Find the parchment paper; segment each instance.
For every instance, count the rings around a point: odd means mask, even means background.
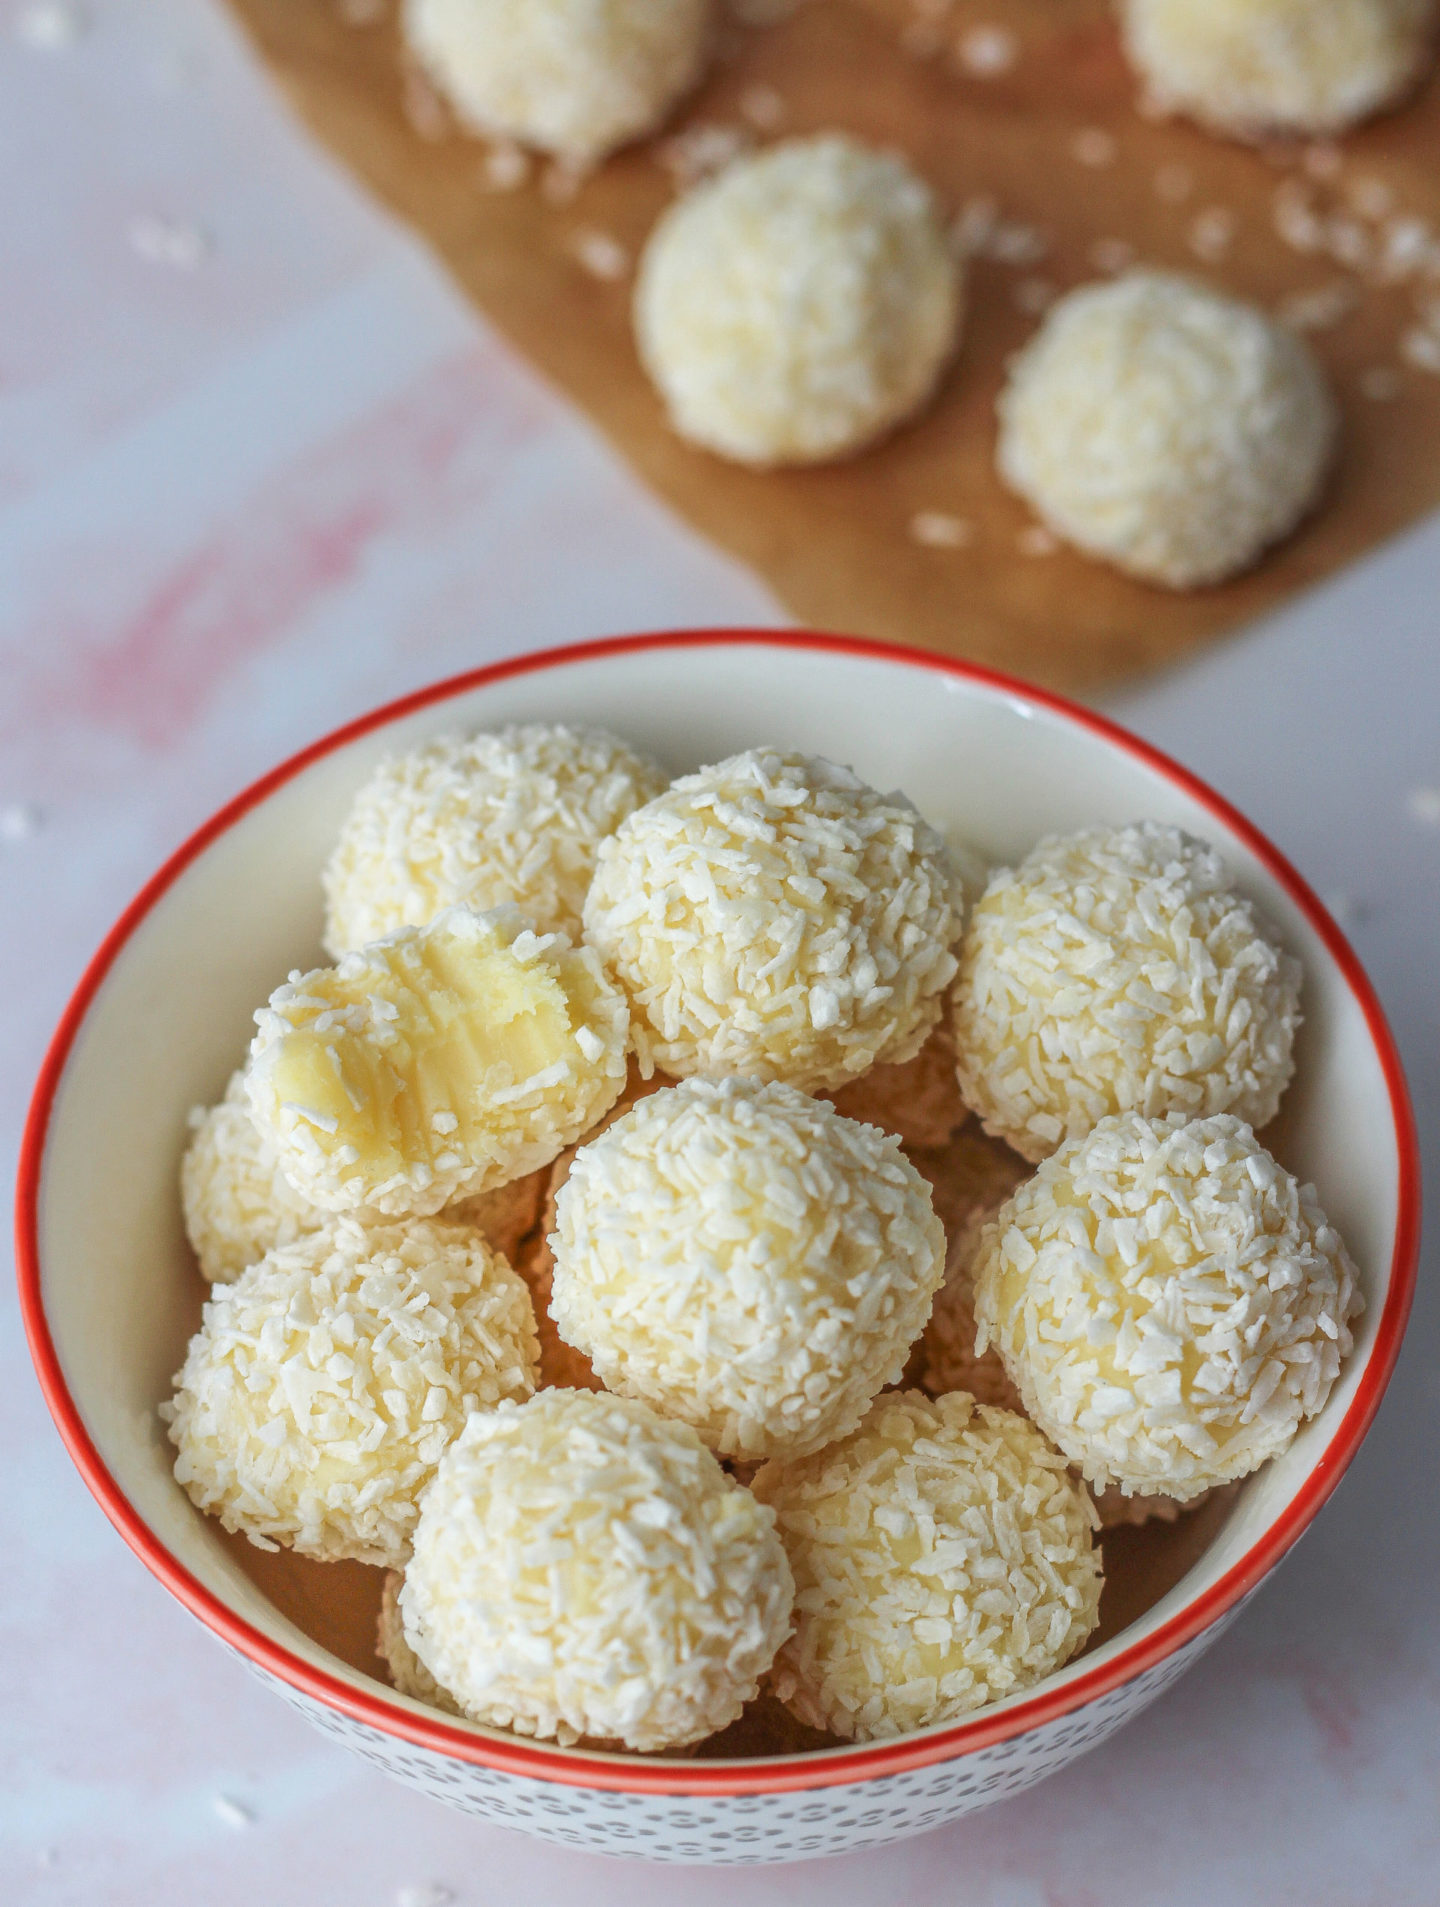
[[[657,140],[618,156],[560,203],[542,167],[511,191],[487,184],[484,144],[455,132],[408,87],[390,0],[364,25],[347,24],[343,0],[230,0],[264,58],[316,135],[426,240],[485,314],[605,431],[643,479],[698,529],[754,567],[801,623],[924,645],[1079,693],[1180,657],[1271,608],[1440,504],[1440,375],[1405,361],[1399,347],[1427,290],[1419,280],[1385,286],[1280,242],[1272,205],[1282,184],[1375,242],[1397,214],[1420,216],[1440,233],[1440,84],[1345,142],[1342,156],[1297,148],[1260,152],[1219,142],[1180,122],[1157,124],[1139,115],[1105,0],[998,0],[940,8],[934,52],[914,51],[919,15],[906,0],[811,0],[777,25],[728,28],[715,72],[669,127],[744,127],[759,105],[784,114],[762,137],[840,127],[907,152],[955,211],[981,195],[1049,241],[1042,261],[973,264],[965,346],[933,410],[880,447],[838,467],[762,475],[730,467],[675,440],[636,359],[629,330],[629,277],[597,277],[593,260],[632,259],[675,186]],[[1311,338],[1334,377],[1346,415],[1343,458],[1322,511],[1292,540],[1239,582],[1181,597],[1133,583],[1066,550],[1034,555],[1029,516],[993,474],[994,402],[1006,359],[1038,321],[1020,305],[1098,275],[1092,252],[1123,240],[1141,261],[1185,267],[1274,308],[1289,295],[1348,284],[1361,294],[1353,312]],[[969,30],[993,22],[1013,33],[1019,57],[991,78],[970,75],[955,50]],[[964,548],[933,548],[916,542],[909,525],[919,512],[949,513],[971,527]],[[1196,256],[1195,221],[1208,212],[1210,235],[1233,221],[1234,241]],[[1112,135],[1114,161],[1087,165],[1075,152],[1104,153],[1096,131]]]

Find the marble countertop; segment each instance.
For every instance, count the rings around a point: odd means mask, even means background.
[[[755,580],[692,536],[638,488],[595,435],[477,323],[413,242],[374,211],[292,125],[213,0],[0,0],[0,957],[0,1151],[12,1159],[42,1046],[90,950],[153,865],[228,794],[314,733],[425,680],[523,649],[617,630],[784,620]],[[339,1907],[491,1907],[505,1898],[702,1907],[1156,1907],[1431,1907],[1440,1897],[1440,1439],[1440,1299],[1427,1261],[1408,1347],[1371,1439],[1307,1540],[1194,1672],[1120,1736],[1039,1788],[949,1829],[871,1854],[777,1870],[676,1871],[563,1852],[472,1821],[393,1784],[314,1734],[183,1613],[129,1554],[80,1485],[46,1417],[21,1338],[10,1280],[0,1293],[0,1515],[13,1540],[0,1584],[0,1899],[49,1907]],[[1390,1010],[1411,1075],[1433,1184],[1440,1094],[1440,645],[1440,519],[1194,667],[1109,701],[1117,715],[1215,782],[1267,829],[1340,913]]]

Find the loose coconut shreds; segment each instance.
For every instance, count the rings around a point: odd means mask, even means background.
[[[1045,1162],[984,1231],[974,1266],[979,1349],[993,1341],[1031,1416],[1093,1483],[1188,1500],[1210,1487],[1242,1477],[1288,1447],[1302,1422],[1322,1409],[1351,1344],[1350,1322],[1362,1307],[1354,1265],[1312,1195],[1283,1170],[1235,1116],[1157,1121],[1132,1112],[1109,1118]]]
[[[222,1102],[208,1109],[196,1108],[191,1115],[192,1138],[182,1159],[180,1174],[181,1199],[186,1231],[203,1276],[212,1283],[231,1281],[273,1248],[290,1243],[323,1225],[325,1214],[295,1189],[281,1168],[278,1153],[259,1132],[250,1114],[243,1072],[231,1076]]]
[[[368,1227],[341,1217],[310,1236],[274,1251],[210,1299],[164,1415],[178,1453],[174,1472],[197,1506],[263,1548],[283,1545],[320,1560],[350,1559],[387,1566],[402,1566],[409,1554],[419,1494],[468,1415],[533,1391],[538,1349],[528,1293],[519,1277],[474,1234],[430,1219]]]
[[[650,1752],[699,1740],[738,1718],[789,1629],[793,1584],[771,1513],[728,1477],[688,1426],[664,1422],[636,1401],[584,1392],[548,1390],[526,1404],[475,1416],[447,1452],[426,1497],[399,1605],[413,1650],[473,1720],[564,1743],[598,1737]]]
[[[962,269],[950,250],[932,192],[901,157],[831,134],[788,141],[737,161],[687,193],[661,217],[645,248],[636,285],[635,322],[639,352],[680,436],[725,458],[760,467],[823,461],[854,452],[895,427],[928,401],[957,343],[962,307]]]
[[[811,1091],[839,1087],[880,1063],[899,1064],[915,1056],[940,1017],[942,997],[953,976],[964,905],[961,883],[944,843],[901,796],[877,794],[846,769],[819,759],[762,747],[687,776],[629,819],[601,847],[585,914],[586,934],[630,997],[640,1062],[679,1077],[698,1072],[783,1080]]]
[[[1122,31],[1128,56],[1143,78],[1154,106],[1165,112],[1184,112],[1220,134],[1258,141],[1277,134],[1321,135],[1340,132],[1407,94],[1428,65],[1433,50],[1436,10],[1433,0],[1247,0],[1121,0]]]
[[[1256,308],[1177,275],[1136,269],[1109,283],[1083,286],[1059,299],[1013,364],[999,401],[998,472],[1059,537],[1142,580],[1181,590],[1217,583],[1250,567],[1266,548],[1290,533],[1315,503],[1333,457],[1339,417],[1323,374],[1305,342]]]
[[[655,129],[699,78],[709,53],[713,15],[712,0],[403,0],[402,24],[407,45],[468,130],[492,138],[509,138],[551,153],[576,167],[593,165],[610,151]]]
[[[880,1398],[855,1434],[799,1463],[765,1465],[751,1487],[774,1510],[796,1582],[796,1628],[777,1658],[770,1685],[796,1718],[850,1740],[875,1740],[950,1720],[1032,1685],[1054,1671],[1083,1644],[1097,1623],[1102,1576],[1088,1497],[1034,1427],[1011,1412],[978,1405],[961,1392],[934,1401],[910,1391]]]
[[[1014,869],[997,870],[970,920],[953,997],[961,1091],[987,1128],[1033,1162],[1111,1113],[1135,1109],[1149,1116],[1234,1112],[1258,1128],[1273,1118],[1293,1071],[1293,1040],[1300,1021],[1301,966],[1281,950],[1250,905],[1229,890],[1225,867],[1214,850],[1173,828],[1147,822],[1116,830],[1095,829],[1044,840]]]
[[[403,1581],[402,1571],[390,1570],[386,1574],[377,1626],[376,1653],[386,1666],[395,1689],[403,1695],[457,1717],[464,1714],[459,1705],[440,1685],[412,1649],[405,1637],[399,1603],[399,1594]]]
[[[710,1447],[727,1456],[748,1459],[803,1455],[853,1430],[878,1390],[897,1381],[944,1273],[944,1235],[925,1182],[893,1139],[786,1085],[694,1079],[644,1101],[578,1154],[557,1200],[553,1314],[562,1336],[585,1352],[608,1390],[641,1399],[665,1416],[691,1424]]]
[[[422,929],[404,929],[349,955],[332,968],[294,974],[259,1013],[247,1077],[251,1109],[260,1131],[273,1143],[291,1180],[318,1206],[381,1215],[427,1215],[539,1170],[599,1119],[624,1086],[629,1025],[625,1003],[592,950],[557,935],[537,936],[513,907],[481,914],[456,906]]]
[[[405,926],[423,926],[452,904],[486,910],[513,903],[539,933],[564,932],[576,940],[599,843],[631,812],[663,791],[669,778],[664,771],[604,730],[528,724],[462,738],[447,736],[382,762],[358,791],[323,875],[327,909],[325,948],[335,958]]]

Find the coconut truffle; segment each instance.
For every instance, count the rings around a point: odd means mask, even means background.
[[[537,935],[513,907],[480,914],[457,906],[422,929],[404,929],[343,958],[337,967],[294,974],[259,1013],[247,1079],[252,1114],[298,1189],[322,1208],[388,1215],[426,1215],[540,1169],[591,1126],[620,1094],[626,1078],[627,1009],[593,951],[557,935]]]
[[[577,1155],[555,1205],[553,1315],[563,1338],[584,1351],[607,1387],[693,1426],[713,1450],[740,1459],[803,1455],[853,1430],[878,1390],[897,1381],[944,1273],[944,1236],[925,1182],[891,1138],[786,1085],[695,1079],[644,1100]]]
[[[323,875],[327,914],[324,945],[334,959],[405,926],[424,926],[452,904],[482,911],[513,903],[539,933],[563,932],[576,940],[598,846],[629,813],[664,790],[669,776],[604,730],[530,724],[464,738],[444,737],[382,762],[358,791]]]
[[[1150,102],[1161,111],[1184,112],[1215,132],[1252,141],[1276,134],[1320,136],[1338,133],[1402,98],[1428,66],[1433,52],[1436,15],[1435,0],[1226,0],[1121,0],[1122,33],[1128,56],[1144,82]]]
[[[1111,1113],[1135,1109],[1149,1116],[1232,1112],[1258,1128],[1273,1118],[1293,1071],[1293,1040],[1300,1021],[1301,970],[1247,903],[1230,890],[1224,865],[1214,850],[1174,828],[1148,822],[1045,839],[1015,869],[998,869],[970,920],[953,998],[961,1091],[989,1131],[1035,1162]]]
[[[796,1582],[796,1628],[777,1658],[770,1685],[799,1721],[865,1742],[944,1722],[1031,1686],[1063,1664],[1086,1641],[1098,1619],[1102,1567],[1092,1539],[1094,1516],[1086,1494],[1032,1424],[1008,1411],[978,1405],[961,1392],[934,1401],[909,1391],[881,1397],[853,1436],[798,1463],[765,1465],[751,1487],[774,1511]]]
[[[483,136],[513,140],[552,153],[575,167],[592,166],[611,151],[657,128],[700,76],[709,50],[712,0],[403,0],[402,25],[408,49],[448,101],[462,127]]]
[[[448,1449],[425,1498],[413,1554],[399,1598],[407,1642],[473,1720],[567,1743],[592,1737],[647,1752],[698,1741],[737,1718],[789,1629],[793,1584],[770,1512],[730,1478],[687,1426],[661,1421],[639,1402],[587,1392],[547,1389],[525,1404],[476,1415]]]
[[[468,1415],[532,1392],[539,1347],[524,1283],[473,1233],[432,1220],[368,1227],[341,1217],[321,1230],[273,1252],[211,1297],[164,1414],[178,1454],[174,1474],[199,1507],[262,1548],[289,1547],[318,1560],[352,1559],[385,1566],[402,1566],[409,1554],[419,1494]]]
[[[1055,534],[1140,580],[1181,590],[1218,583],[1250,567],[1267,548],[1290,533],[1316,502],[1335,449],[1339,415],[1322,373],[1307,344],[1258,309],[1180,276],[1146,270],[1075,290],[1054,304],[1035,336],[1014,360],[999,405],[998,469]]]
[[[1288,1447],[1302,1422],[1322,1409],[1351,1345],[1350,1321],[1361,1308],[1354,1265],[1308,1188],[1296,1184],[1237,1117],[1154,1120],[1131,1111],[1109,1118],[1047,1160],[984,1231],[974,1266],[979,1349],[993,1341],[1031,1416],[1092,1483],[1187,1501],[1209,1487],[1243,1477]]]
[[[208,1109],[196,1108],[189,1117],[193,1135],[182,1159],[180,1178],[182,1208],[187,1235],[204,1277],[212,1283],[231,1281],[275,1247],[289,1244],[322,1225],[325,1215],[298,1191],[282,1171],[277,1150],[260,1134],[251,1115],[243,1072],[237,1071],[230,1079],[222,1102]]]
[[[941,839],[900,795],[879,795],[846,769],[819,759],[762,747],[680,779],[602,842],[585,911],[586,934],[631,999],[641,1062],[680,1078],[698,1072],[781,1080],[810,1091],[840,1087],[881,1063],[900,1063],[916,1055],[940,1017],[943,995],[953,977],[964,906],[960,884]]]
[[[897,154],[874,151],[844,136],[828,135],[784,142],[736,163],[686,194],[659,220],[643,253],[636,287],[635,322],[638,350],[680,436],[725,458],[758,467],[813,463],[848,455],[891,430],[928,402],[958,341],[962,301],[961,274],[930,190]]]
[[[386,1666],[395,1689],[401,1694],[455,1716],[463,1713],[453,1697],[437,1683],[405,1639],[398,1595],[404,1578],[402,1572],[391,1570],[386,1573],[377,1628],[376,1653]]]

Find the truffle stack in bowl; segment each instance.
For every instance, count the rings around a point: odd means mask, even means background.
[[[148,1568],[320,1728],[441,1799],[564,1842],[689,1860],[779,1859],[890,1839],[1012,1792],[1102,1738],[1190,1663],[1314,1514],[1357,1446],[1393,1361],[1413,1272],[1414,1175],[1402,1091],[1374,1000],[1318,910],[1266,844],[1206,791],[1090,716],[959,667],[815,637],[719,635],[635,640],[502,666],[383,711],[280,768],[201,831],[137,900],[89,971],[42,1075],[21,1172],[21,1287],[41,1380],[82,1475]],[[1347,1259],[1294,1174],[1315,1182],[1357,1261],[1368,1306],[1354,1321]],[[986,1030],[1007,1000],[1018,1065]],[[783,709],[792,747],[755,749]]]
[[[1301,974],[1204,844],[1157,822],[1048,839],[988,880],[970,912],[955,854],[912,805],[820,755],[754,747],[675,780],[608,732],[532,726],[433,741],[380,763],[353,800],[324,878],[331,966],[292,974],[259,1011],[247,1065],[197,1127],[180,1174],[188,1229],[214,1293],[166,1409],[178,1477],[197,1505],[255,1544],[387,1567],[378,1646],[398,1690],[443,1712],[520,1735],[648,1753],[688,1751],[735,1723],[764,1689],[803,1727],[859,1743],[944,1724],[1044,1680],[1087,1642],[1100,1618],[1099,1522],[1170,1516],[1284,1450],[1334,1386],[1359,1300],[1349,1255],[1313,1200],[1255,1139],[1291,1079]]]

